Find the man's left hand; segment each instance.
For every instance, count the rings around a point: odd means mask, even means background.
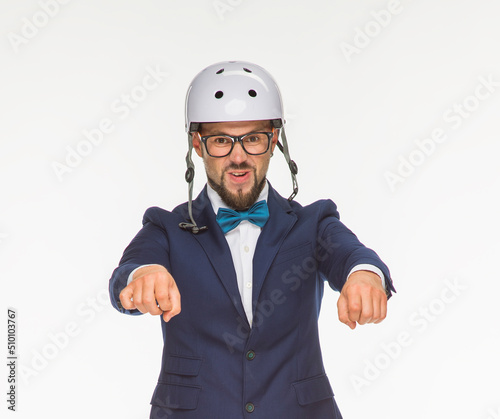
[[[373,272],[360,270],[351,274],[344,285],[337,303],[339,320],[347,325],[352,329],[355,329],[357,323],[361,325],[368,323],[379,323],[386,317],[387,311],[387,296],[382,284],[381,278]]]

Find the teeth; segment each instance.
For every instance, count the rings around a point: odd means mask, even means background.
[[[234,176],[239,176],[237,177],[242,176],[245,174],[243,173],[233,173]]]

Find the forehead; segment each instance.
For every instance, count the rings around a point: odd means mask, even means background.
[[[232,135],[240,135],[249,132],[261,130],[267,131],[271,129],[272,126],[269,120],[257,120],[253,121],[239,121],[221,122],[203,123],[201,127],[204,134],[217,134],[224,133]]]

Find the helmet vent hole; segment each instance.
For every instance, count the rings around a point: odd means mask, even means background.
[[[255,90],[252,89],[248,91],[248,94],[252,97],[256,97],[257,94]]]
[[[253,73],[252,72],[251,70],[247,68],[243,68],[243,70],[249,73]]]
[[[215,73],[217,74],[221,74],[224,70],[224,68],[222,68]]]
[[[223,97],[223,93],[222,91],[218,91],[215,93],[215,97],[218,99],[222,98]]]

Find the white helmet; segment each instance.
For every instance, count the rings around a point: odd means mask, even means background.
[[[270,74],[260,66],[244,61],[227,61],[214,64],[201,71],[192,81],[187,91],[185,109],[185,128],[188,132],[196,130],[197,123],[210,122],[244,121],[257,120],[279,120],[275,125],[278,129],[284,124],[282,98],[276,83]]]
[[[191,134],[199,129],[199,123],[260,120],[272,120],[274,128],[280,128],[283,145],[278,141],[277,146],[283,153],[291,172],[293,187],[293,191],[288,199],[292,200],[298,192],[296,177],[298,170],[294,161],[290,159],[287,142],[283,126],[285,122],[283,114],[283,108],[281,96],[278,86],[270,74],[260,66],[249,62],[241,61],[224,61],[212,65],[199,72],[192,81],[186,94],[185,111],[185,128],[188,134],[188,142],[189,148],[186,157],[187,169],[185,178],[189,185],[189,192],[188,211],[191,222],[182,222],[178,226],[195,234],[208,228],[204,226],[198,227],[192,216],[192,199],[194,172],[194,164],[191,157],[193,147]]]

